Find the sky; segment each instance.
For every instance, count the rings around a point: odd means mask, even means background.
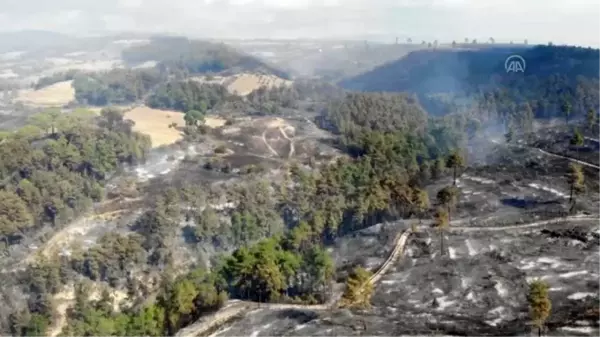
[[[29,30],[48,30],[77,35],[103,34],[108,32],[131,31],[180,34],[192,37],[213,38],[270,38],[283,39],[306,38],[325,39],[329,38],[376,39],[393,42],[394,38],[445,42],[471,40],[485,41],[491,37],[498,41],[522,41],[527,38],[530,43],[548,43],[578,45],[599,47],[600,43],[600,0],[304,0],[0,0],[0,31]]]

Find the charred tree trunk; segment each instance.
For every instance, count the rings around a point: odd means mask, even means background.
[[[453,169],[453,186],[456,186],[457,170],[457,169],[455,166]]]
[[[573,202],[574,186],[574,184],[571,184],[570,188],[569,203],[570,204],[574,203]]]
[[[443,256],[445,255],[444,242],[444,234],[443,230],[440,229],[440,234],[441,250],[441,256]]]

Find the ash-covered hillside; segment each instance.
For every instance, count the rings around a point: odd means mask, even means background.
[[[13,127],[0,134],[0,254],[0,278],[0,334],[19,336],[122,336],[273,335],[524,334],[533,330],[527,308],[531,284],[537,278],[543,281],[541,298],[552,302],[552,311],[537,322],[551,334],[598,332],[597,284],[598,162],[589,159],[598,154],[598,117],[587,91],[566,80],[560,83],[568,88],[560,99],[561,118],[542,124],[545,95],[557,88],[546,81],[524,101],[491,87],[478,93],[487,100],[475,100],[473,96],[446,95],[443,102],[449,111],[443,115],[418,93],[349,93],[333,85],[312,80],[284,80],[273,75],[229,73],[254,64],[227,47],[177,38],[161,38],[150,41],[113,41],[108,49],[64,55],[64,69],[107,52],[110,59],[125,49],[131,63],[106,71],[67,71],[37,82],[38,90],[2,94],[7,111],[25,122],[20,128],[3,115],[0,122]],[[7,61],[1,64],[8,69],[22,69]],[[48,110],[39,105],[43,102],[54,102]]]

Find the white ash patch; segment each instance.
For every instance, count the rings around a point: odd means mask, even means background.
[[[565,198],[569,198],[569,196],[557,190],[550,187],[541,185],[534,183],[529,183],[528,186],[533,188],[545,191],[553,194],[559,197]]]
[[[560,274],[559,277],[564,278],[571,278],[577,276],[584,275],[588,273],[588,271],[584,270],[580,271],[577,271]]]
[[[496,281],[495,288],[499,295],[499,296],[504,297],[506,297],[507,296],[509,292],[507,288],[504,285],[504,284],[499,281]]]
[[[598,295],[594,293],[584,292],[578,292],[568,296],[567,298],[573,300],[579,300],[583,299],[587,297],[593,297]]]

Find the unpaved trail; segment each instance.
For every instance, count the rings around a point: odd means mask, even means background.
[[[600,143],[600,140],[595,138],[589,137],[584,137],[585,140],[591,141],[596,143]]]
[[[600,167],[596,165],[566,156],[560,155],[553,153],[537,148],[533,148],[544,154],[555,157],[566,159],[580,164],[586,166],[594,168],[600,170]]]
[[[263,303],[259,304],[247,301],[230,301],[230,304],[213,314],[201,318],[195,323],[179,331],[175,336],[198,336],[216,328],[236,317],[255,310],[260,306],[261,308],[275,310],[288,309],[311,310],[328,310],[334,308],[341,298],[342,293],[336,293],[327,304],[313,305]],[[596,220],[600,221],[599,217],[573,216],[560,218],[519,225],[510,226],[488,227],[450,227],[450,231],[492,231],[511,230],[525,228],[532,228],[562,221],[583,221]],[[389,269],[402,255],[409,237],[412,233],[412,229],[407,229],[396,237],[394,248],[386,260],[376,272],[371,277],[368,282],[375,285]],[[425,226],[420,226],[416,228],[429,228]]]
[[[532,228],[561,222],[566,221],[572,222],[581,221],[589,221],[593,220],[600,221],[600,218],[596,217],[588,216],[576,216],[578,215],[561,218],[557,218],[525,224],[517,225],[506,226],[484,227],[475,226],[471,227],[459,227],[461,226],[454,227],[450,226],[449,229],[451,231],[461,231],[465,232],[478,231],[493,231],[512,230],[519,229]]]
[[[599,166],[586,162],[570,157],[557,154],[549,152],[546,151],[536,147],[526,146],[515,144],[510,144],[504,143],[504,145],[521,148],[526,148],[536,150],[543,154],[550,156],[551,156],[564,159],[581,164],[582,165],[594,168],[600,170],[600,166]],[[491,140],[493,143],[497,144],[501,144],[501,143],[495,140]],[[590,138],[589,140],[595,140]]]
[[[279,157],[279,154],[271,147],[266,138],[266,132],[268,130],[265,130],[264,132],[263,130],[262,136],[261,136],[264,143],[270,151],[273,154],[278,157]]]
[[[517,147],[523,149],[530,149],[538,151],[543,154],[553,157],[565,159],[582,165],[600,170],[600,166],[596,165],[577,159],[550,152],[543,150],[538,147],[529,146],[525,146],[517,144],[509,144],[503,143],[507,146]],[[600,141],[600,139],[586,137],[584,138],[593,141]],[[496,140],[492,139],[491,142],[495,144],[501,144]]]
[[[292,158],[293,155],[295,151],[294,140],[288,137],[286,133],[281,126],[280,128],[279,126],[279,130],[282,135],[285,139],[289,141],[290,145],[290,150],[288,156],[288,158]]]
[[[215,313],[201,318],[195,323],[179,331],[175,336],[198,336],[216,328],[233,318],[242,314],[249,312],[258,307],[273,310],[281,310],[292,309],[321,311],[331,309],[335,307],[341,298],[342,292],[335,293],[328,303],[316,305],[286,304],[270,303],[257,303],[246,301],[230,301],[230,304],[221,309]],[[402,254],[409,236],[413,233],[408,229],[397,235],[395,241],[394,248],[386,260],[376,272],[369,279],[369,284],[376,284]]]

